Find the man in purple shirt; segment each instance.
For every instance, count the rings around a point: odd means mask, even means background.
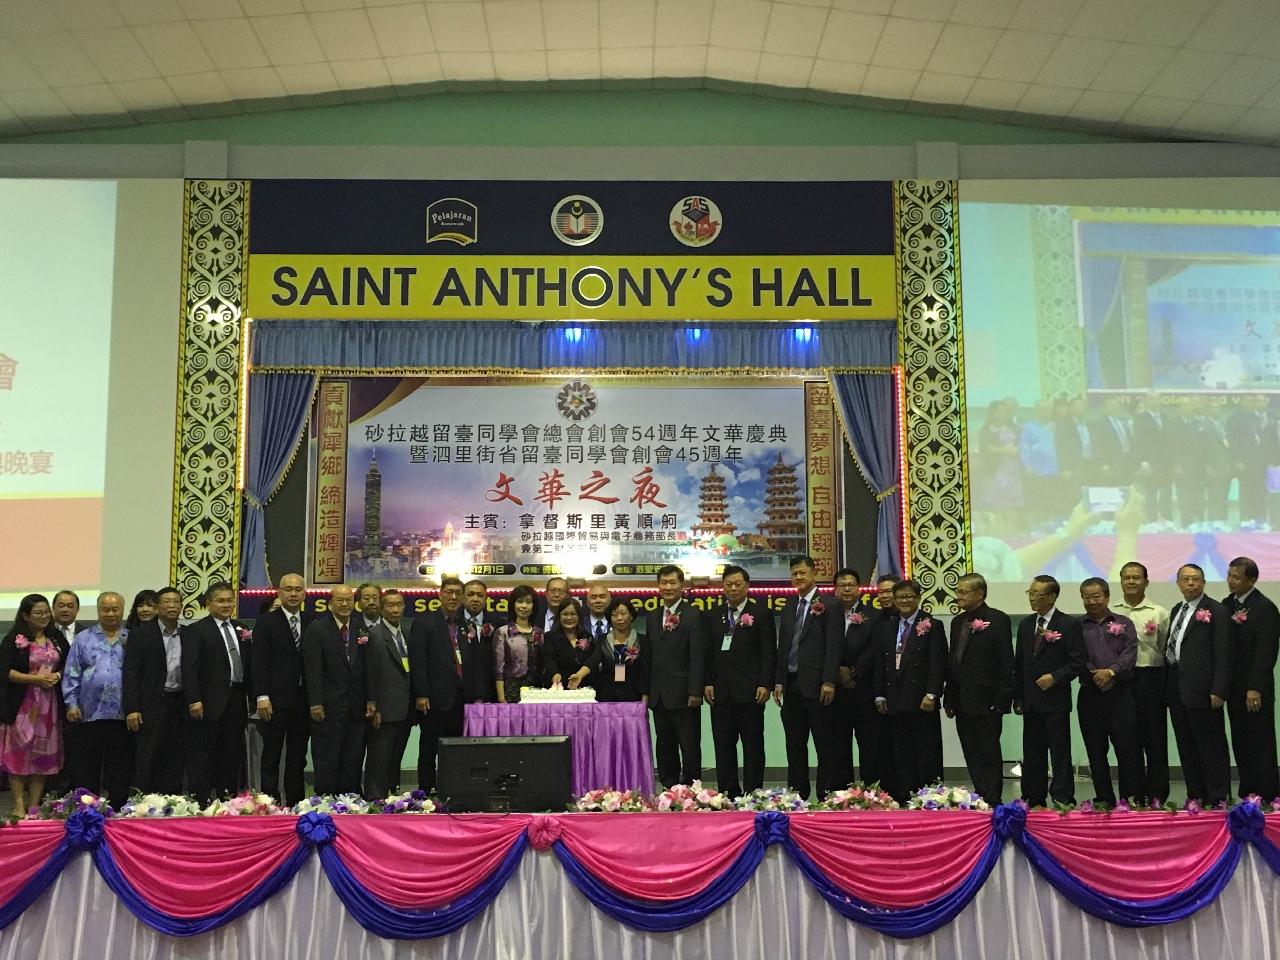
[[[1136,708],[1132,687],[1138,644],[1135,626],[1129,618],[1111,612],[1109,608],[1110,590],[1106,580],[1094,576],[1081,582],[1080,593],[1085,612],[1081,622],[1086,655],[1086,669],[1082,674],[1077,706],[1077,715],[1089,762],[1095,793],[1095,802],[1112,806],[1117,802],[1113,789],[1108,756],[1109,745],[1114,747],[1119,771],[1120,795],[1128,800],[1141,792],[1142,766],[1136,738]]]

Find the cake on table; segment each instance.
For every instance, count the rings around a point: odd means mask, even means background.
[[[596,703],[596,691],[590,687],[582,687],[574,690],[558,687],[547,689],[531,687],[522,687],[521,692],[521,703]]]

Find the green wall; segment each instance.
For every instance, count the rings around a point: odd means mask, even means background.
[[[1101,142],[1114,139],[1077,132],[876,109],[841,102],[823,103],[709,90],[532,90],[521,86],[506,92],[445,92],[409,98],[303,108],[202,119],[11,138],[11,142],[136,144],[179,143],[188,140],[218,140],[247,145],[458,145],[549,147],[760,145],[826,146],[900,145],[929,140],[975,144],[1041,144]]]

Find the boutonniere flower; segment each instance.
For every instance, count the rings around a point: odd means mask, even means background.
[[[754,624],[754,619],[750,613],[743,613],[738,622],[740,626],[749,627]]]
[[[251,641],[252,636],[249,630],[243,627],[237,627],[237,633],[240,641],[242,642]]]
[[[1194,617],[1196,621],[1203,623],[1210,623],[1212,619],[1211,613],[1208,609],[1202,608],[1196,610]]]
[[[591,639],[583,637],[576,640],[574,646],[581,651],[586,651],[590,649]]]
[[[531,637],[531,642],[535,645],[539,645],[543,643],[543,631],[535,628],[532,632]]]
[[[1046,630],[1043,634],[1043,640],[1047,643],[1056,643],[1061,637],[1061,632],[1050,630]]]
[[[481,635],[486,638],[490,638],[493,633],[493,625],[488,622],[484,622],[481,632]]]
[[[1144,626],[1144,634],[1151,636],[1156,634],[1158,626],[1155,620],[1149,620]]]
[[[1238,624],[1242,624],[1246,623],[1248,618],[1246,609],[1241,609],[1232,615],[1231,620]]]
[[[367,645],[369,639],[367,633],[361,633],[357,635],[355,643],[358,645]]]
[[[638,659],[639,651],[638,646],[626,646],[624,653],[624,662],[629,664],[634,662]]]
[[[821,600],[815,600],[810,607],[810,613],[815,616],[819,616],[825,613],[825,607]]]
[[[915,630],[916,635],[920,637],[926,636],[932,628],[932,621],[928,618],[926,618],[917,623]]]
[[[865,622],[865,618],[861,612],[853,611],[847,615],[847,622],[852,625],[860,625]]]
[[[15,646],[19,649],[24,649],[28,648],[32,645],[32,641],[23,634],[20,634],[15,637]]]
[[[1118,622],[1111,622],[1106,629],[1108,634],[1119,637],[1124,635],[1125,631],[1124,626]]]
[[[673,632],[678,628],[680,621],[680,617],[679,613],[664,613],[663,620],[663,632]]]
[[[975,618],[970,623],[970,628],[972,632],[981,632],[985,630],[990,626],[990,622]]]

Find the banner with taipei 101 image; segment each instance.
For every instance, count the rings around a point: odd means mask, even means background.
[[[755,582],[786,581],[790,557],[812,552],[822,577],[833,574],[839,460],[827,382],[732,380],[692,387],[675,381],[598,377],[511,380],[407,377],[324,379],[319,395],[340,382],[347,391],[346,421],[325,414],[313,438],[314,477],[331,479],[313,484],[312,568],[317,583],[370,579],[386,585],[419,586],[451,573],[508,583],[554,576],[650,581],[660,566],[676,562],[691,576],[714,576],[729,562],[747,568]],[[337,505],[345,524],[336,531]],[[345,443],[336,441],[344,421]]]

